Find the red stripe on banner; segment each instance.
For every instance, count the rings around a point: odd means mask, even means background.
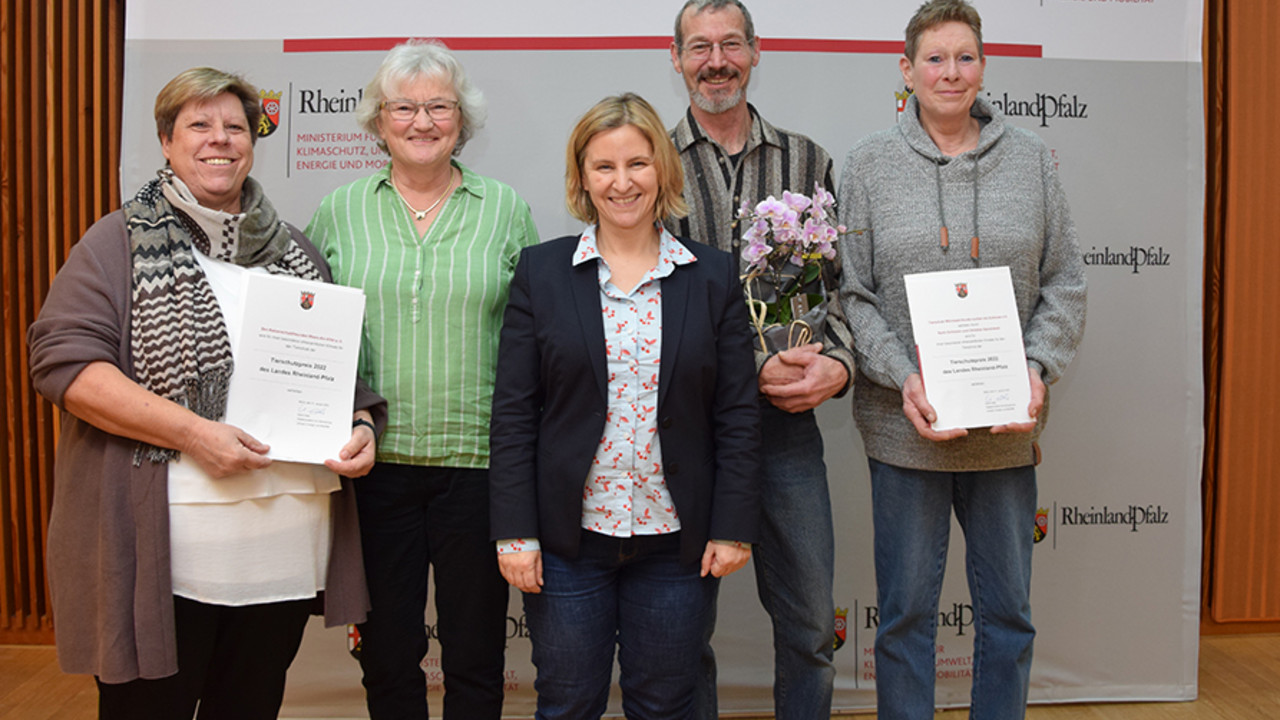
[[[761,38],[761,50],[788,52],[810,52],[852,54],[885,54],[900,55],[904,53],[904,41],[844,40],[811,39],[793,38]],[[983,48],[985,55],[992,56],[1021,57],[1042,57],[1042,46],[1034,45],[999,43],[985,43]]]
[[[904,48],[904,41],[841,40],[791,38],[761,38],[761,50],[781,52],[809,52],[855,54],[889,54],[902,55]]]
[[[436,38],[453,50],[606,50],[667,49],[671,43],[671,36],[595,36],[591,37],[460,37]],[[409,38],[331,38],[327,39],[308,39],[284,40],[284,52],[342,52],[387,50]]]
[[[589,37],[469,37],[437,38],[454,50],[524,51],[589,50],[648,50],[669,48],[671,36],[593,36]],[[762,50],[778,52],[807,52],[853,54],[902,54],[905,43],[898,41],[807,39],[801,38],[761,38]],[[289,53],[385,51],[409,38],[321,38],[317,39],[287,39],[283,41],[283,51]],[[1042,47],[1038,45],[987,43],[984,47],[985,54],[991,56],[1042,58]]]
[[[1000,43],[984,43],[983,48],[984,55],[989,56],[1019,57],[1042,58],[1042,46],[1038,45],[1006,44]]]

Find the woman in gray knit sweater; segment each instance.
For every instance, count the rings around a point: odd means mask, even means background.
[[[975,618],[972,718],[1022,718],[1025,710],[1034,636],[1029,601],[1039,435],[1049,412],[1047,386],[1059,378],[1075,353],[1085,325],[1086,281],[1075,230],[1052,160],[1044,143],[1030,132],[1008,126],[999,110],[979,96],[985,66],[979,14],[963,0],[932,0],[921,7],[907,26],[906,55],[899,61],[907,87],[914,91],[897,126],[864,138],[848,153],[840,184],[840,214],[847,226],[866,230],[843,242],[842,303],[853,330],[858,366],[853,409],[868,454],[872,480],[879,621],[876,642],[878,718],[930,718],[933,712],[936,617],[953,508],[966,537],[966,565]],[[936,416],[921,383],[903,280],[906,273],[1009,266],[1023,331],[1032,395],[1029,423],[937,432],[929,426]]]

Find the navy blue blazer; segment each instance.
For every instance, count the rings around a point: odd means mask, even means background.
[[[583,490],[604,429],[607,406],[607,359],[596,263],[571,264],[579,237],[569,236],[524,249],[515,270],[501,333],[491,422],[489,475],[492,540],[537,537],[544,550],[576,558],[580,539]],[[662,280],[662,336],[657,414],[665,477],[681,524],[680,557],[685,562],[698,562],[709,538],[755,542],[759,512],[758,475],[760,435],[756,377],[748,318],[736,264],[729,254],[692,241],[680,240],[698,258]]]

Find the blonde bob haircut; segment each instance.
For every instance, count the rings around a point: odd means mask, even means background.
[[[583,115],[570,135],[566,155],[566,205],[571,215],[584,222],[595,223],[599,216],[585,187],[583,166],[586,148],[593,137],[602,132],[629,125],[638,129],[651,144],[658,183],[658,193],[655,205],[655,220],[684,217],[689,211],[683,197],[683,168],[676,150],[659,116],[652,106],[640,96],[632,92],[604,98]]]
[[[257,88],[241,76],[208,67],[196,67],[181,72],[166,84],[157,95],[154,110],[157,132],[160,139],[171,142],[177,118],[183,107],[192,102],[205,102],[229,92],[240,101],[249,124],[251,143],[256,143],[259,123],[262,115],[261,100]]]

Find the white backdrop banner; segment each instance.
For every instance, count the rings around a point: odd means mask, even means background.
[[[1200,0],[978,0],[989,59],[983,92],[1017,124],[1043,136],[1055,156],[1076,220],[1090,284],[1088,329],[1077,359],[1056,387],[1039,480],[1033,603],[1037,637],[1030,701],[1189,700],[1196,696],[1200,554],[1199,482],[1202,450],[1201,303],[1203,140]],[[323,195],[386,164],[387,158],[355,123],[352,110],[387,48],[405,37],[438,37],[454,48],[489,102],[489,124],[464,148],[462,163],[511,185],[530,203],[542,238],[579,231],[563,207],[563,149],[574,121],[602,96],[630,90],[647,97],[672,126],[688,103],[667,51],[678,0],[666,4],[590,0],[489,0],[483,4],[390,0],[283,2],[221,0],[217,12],[192,0],[129,0],[127,22],[122,188],[128,197],[163,164],[151,114],[156,92],[178,71],[203,64],[242,73],[262,89],[272,127],[257,143],[255,172],[285,219],[304,227]],[[903,27],[920,0],[815,0],[809,3],[757,0],[750,3],[763,50],[748,96],[771,123],[813,136],[840,164],[858,138],[895,123]],[[837,526],[837,711],[874,707],[876,605],[868,473],[847,399],[820,407]],[[717,634],[722,712],[771,712],[772,653],[768,618],[758,605],[749,568],[725,580]],[[365,717],[358,667],[348,654],[344,634],[311,627],[290,676],[283,717]],[[937,661],[939,705],[965,705],[970,685],[973,617],[963,573],[963,539],[956,528],[940,607]],[[533,674],[519,593],[510,603],[506,713],[515,718],[533,714]],[[443,686],[434,639],[426,666],[435,716]]]

